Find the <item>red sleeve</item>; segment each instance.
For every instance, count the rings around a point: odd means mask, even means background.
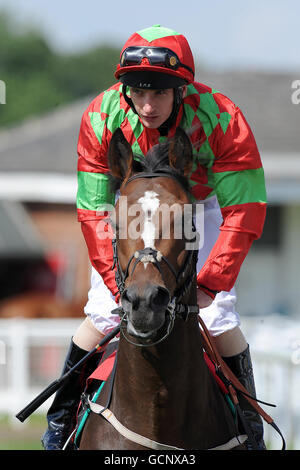
[[[80,130],[77,149],[78,151],[78,180],[77,203],[78,220],[81,222],[81,226],[88,250],[90,261],[114,296],[118,294],[118,290],[115,279],[115,272],[112,268],[113,264],[112,234],[112,230],[108,221],[107,212],[101,210],[102,204],[109,204],[113,205],[114,195],[111,190],[108,175],[109,170],[107,163],[107,131],[106,126],[102,125],[100,110],[102,95],[99,95],[90,105],[83,115]]]
[[[104,282],[114,296],[118,296],[118,290],[115,279],[115,270],[112,270],[113,262],[113,257],[112,238],[113,234],[112,229],[105,216],[100,219],[86,221],[81,223],[82,230],[88,249],[90,260],[92,264],[102,277]]]
[[[231,120],[225,133],[218,127],[210,140],[210,143],[216,157],[209,176],[211,182],[218,199],[223,218],[223,222],[220,228],[219,236],[206,262],[197,277],[197,283],[199,288],[203,287],[214,293],[221,291],[230,291],[234,285],[243,262],[254,240],[260,237],[262,232],[266,213],[266,195],[264,177],[260,156],[251,130],[239,108],[234,107]]]

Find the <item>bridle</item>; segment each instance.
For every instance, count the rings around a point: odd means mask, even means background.
[[[180,286],[175,289],[173,296],[169,292],[169,301],[166,310],[166,316],[168,316],[168,322],[165,334],[158,340],[149,344],[134,342],[125,335],[122,326],[120,330],[127,341],[137,346],[144,347],[154,346],[164,340],[172,331],[176,317],[182,318],[186,322],[190,313],[198,314],[199,310],[198,305],[187,305],[181,301],[190,290],[196,278],[196,266],[198,255],[198,249],[190,250],[189,251],[181,268],[178,273],[168,259],[158,250],[148,247],[135,251],[128,261],[125,271],[123,271],[119,263],[117,249],[117,238],[112,239],[113,251],[113,265],[112,269],[116,268],[115,275],[117,286],[121,296],[125,290],[125,283],[128,277],[132,275],[139,263],[147,263],[151,262],[159,271],[163,279],[163,271],[161,266],[162,262],[166,264],[174,277],[176,282]],[[130,177],[126,182],[124,187],[130,182],[136,179],[141,178],[168,177],[175,179],[171,174],[160,172],[149,173],[147,172],[141,172]],[[128,314],[123,308],[119,310],[121,324],[128,321]],[[195,227],[193,222],[193,232],[197,233]]]

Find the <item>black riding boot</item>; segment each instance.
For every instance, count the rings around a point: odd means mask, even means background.
[[[222,358],[248,392],[250,396],[256,397],[255,383],[254,380],[252,364],[249,347],[249,344],[245,351],[235,356]],[[257,450],[266,450],[263,438],[263,422],[261,417],[253,408],[246,398],[241,394],[239,394],[240,407],[242,410],[247,423],[249,426],[257,445]],[[246,444],[248,450],[254,450],[253,446],[248,438],[245,444]]]
[[[76,415],[82,392],[84,391],[86,380],[96,368],[99,362],[100,354],[96,353],[78,371],[74,371],[69,378],[56,393],[54,400],[47,413],[48,428],[41,439],[42,444],[45,450],[61,450],[75,427],[76,423]],[[68,371],[89,352],[84,350],[79,347],[71,340],[71,342],[62,373],[62,375]],[[67,448],[71,451],[71,445]]]

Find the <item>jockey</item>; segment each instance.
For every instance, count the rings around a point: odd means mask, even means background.
[[[184,36],[170,29],[156,25],[133,34],[124,45],[115,74],[117,82],[93,100],[83,115],[78,143],[78,216],[87,245],[92,266],[91,287],[85,311],[87,316],[73,337],[63,371],[73,366],[107,334],[119,321],[119,317],[110,312],[118,306],[119,295],[115,280],[111,239],[98,236],[99,223],[103,223],[103,231],[108,229],[101,207],[107,203],[114,204],[115,196],[110,187],[107,154],[111,136],[117,128],[121,128],[134,153],[144,156],[152,146],[174,135],[177,125],[188,131],[193,147],[194,163],[190,179],[192,198],[204,206],[204,247],[200,249],[197,270],[197,297],[201,315],[225,361],[252,396],[256,395],[249,347],[240,328],[240,318],[235,308],[236,300],[235,283],[242,264],[254,240],[260,237],[265,219],[266,199],[264,176],[260,156],[252,133],[240,109],[227,97],[210,87],[194,81],[194,59],[188,43]],[[74,376],[57,393],[47,415],[48,428],[42,439],[45,450],[61,449],[74,427],[74,420],[85,380],[95,365],[89,362],[89,368]],[[241,398],[242,407],[259,449],[264,449],[262,420],[245,399]]]

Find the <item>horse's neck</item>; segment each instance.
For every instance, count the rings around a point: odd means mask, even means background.
[[[196,318],[190,318],[186,325],[182,320],[177,320],[170,336],[157,346],[146,348],[137,347],[127,343],[124,339],[120,340],[118,356],[118,364],[115,385],[118,391],[117,407],[121,410],[127,409],[131,404],[136,403],[137,408],[142,407],[142,401],[153,414],[160,413],[162,408],[167,409],[183,402],[188,406],[197,405],[200,394],[196,392],[205,385],[207,372],[203,356],[201,336]]]
[[[162,443],[168,443],[180,448],[194,449],[201,448],[207,449],[228,441],[234,434],[234,426],[230,412],[224,400],[220,399],[220,392],[205,363],[202,347],[202,338],[196,317],[192,316],[185,325],[182,320],[177,320],[170,336],[158,345],[150,348],[142,348],[128,344],[124,338],[120,339],[117,370],[111,405],[111,409],[124,426],[141,435]]]

